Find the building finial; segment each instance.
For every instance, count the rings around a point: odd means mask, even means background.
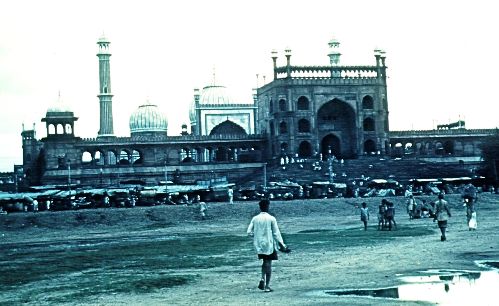
[[[215,86],[216,84],[216,68],[214,64],[213,69],[213,84],[211,85]]]

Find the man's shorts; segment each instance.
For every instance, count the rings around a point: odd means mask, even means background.
[[[269,260],[278,260],[278,256],[276,251],[274,249],[274,252],[270,254],[258,254],[258,258],[260,259]]]

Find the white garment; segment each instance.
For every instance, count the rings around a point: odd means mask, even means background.
[[[471,215],[471,220],[470,218],[469,225],[468,223],[470,229],[476,229],[477,227],[477,223],[476,212],[473,212]]]
[[[278,227],[277,223],[276,218],[265,212],[262,212],[256,216],[252,218],[247,230],[247,234],[254,236],[254,244],[257,254],[262,254],[269,255],[273,253],[277,249],[278,245],[277,246],[276,241],[280,243],[285,247],[285,245]]]

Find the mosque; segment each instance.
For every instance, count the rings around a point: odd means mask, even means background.
[[[181,135],[168,135],[168,120],[155,103],[148,101],[131,114],[129,119],[130,137],[118,137],[113,134],[113,96],[110,65],[110,41],[103,36],[97,40],[99,71],[99,130],[95,138],[85,139],[77,136],[75,124],[79,117],[60,100],[49,106],[42,121],[46,127],[46,137],[37,140],[35,129],[23,129],[22,134],[24,177],[28,185],[78,184],[82,186],[113,186],[128,182],[156,185],[166,181],[182,183],[213,179],[224,176],[233,181],[261,174],[267,164],[284,157],[327,159],[357,159],[365,156],[389,154],[394,145],[389,132],[385,53],[381,50],[374,50],[374,66],[341,66],[340,42],[334,38],[329,43],[329,66],[295,66],[291,64],[291,49],[284,50],[284,65],[278,66],[278,52],[272,51],[273,79],[255,90],[247,102],[234,99],[227,88],[218,84],[212,84],[194,91],[189,111],[190,127],[183,125]],[[422,147],[432,149],[429,140]],[[412,141],[404,134],[404,142]]]

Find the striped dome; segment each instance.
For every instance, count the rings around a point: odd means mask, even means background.
[[[140,106],[130,117],[129,125],[131,133],[150,132],[165,132],[166,134],[168,124],[166,116],[161,113],[156,105],[152,104],[146,104]]]
[[[208,86],[204,87],[201,93],[199,104],[202,105],[224,105],[237,104],[237,101],[234,100],[225,86],[211,85],[213,86]]]

